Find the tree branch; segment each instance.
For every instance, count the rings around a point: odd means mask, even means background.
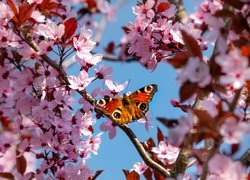
[[[147,152],[145,150],[140,142],[131,129],[125,126],[119,126],[126,134],[134,145],[145,163],[150,167],[158,172],[159,172],[166,177],[169,177],[170,175],[169,171],[168,171],[163,167],[151,159]]]
[[[207,158],[202,167],[202,171],[201,180],[206,180],[208,172],[208,163],[211,158],[218,152],[221,142],[222,138],[222,136],[218,135],[219,136],[215,137],[214,141],[214,145],[211,149],[207,156]]]
[[[173,167],[170,172],[171,173],[171,177],[176,178],[180,174],[184,174],[187,168],[190,163],[189,162],[189,158],[190,154],[188,150],[182,149],[180,152],[174,165],[174,169]]]
[[[172,4],[175,4],[177,8],[177,11],[176,16],[178,21],[183,22],[184,22],[188,15],[187,14],[184,6],[182,0],[170,0],[168,1]]]

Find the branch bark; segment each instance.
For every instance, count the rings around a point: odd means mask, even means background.
[[[145,150],[140,142],[131,129],[125,126],[119,126],[126,134],[134,145],[137,150],[139,154],[142,158],[145,163],[150,167],[158,172],[159,172],[166,177],[168,177],[170,176],[170,172],[168,171],[163,167],[151,159],[147,152]]]
[[[178,21],[183,22],[184,22],[188,15],[187,14],[184,6],[182,0],[170,0],[168,1],[172,4],[175,4],[177,8],[177,11],[176,16]]]

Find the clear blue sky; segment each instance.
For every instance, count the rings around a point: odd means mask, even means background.
[[[156,121],[156,117],[178,118],[183,113],[170,105],[170,99],[175,97],[178,98],[178,87],[175,82],[176,74],[174,69],[170,65],[163,63],[159,64],[156,70],[152,73],[144,68],[138,63],[135,62],[131,63],[114,63],[106,61],[102,61],[107,66],[112,66],[113,70],[113,81],[122,83],[130,79],[131,80],[127,91],[133,91],[146,85],[154,83],[158,85],[158,91],[155,95],[152,102],[150,104],[150,111],[153,115],[152,120],[153,128],[151,128],[149,132],[146,131],[144,125],[139,123],[134,123],[130,124],[133,131],[141,141],[145,141],[150,137],[156,137],[157,126],[160,126],[165,135],[167,134],[167,129],[163,127]],[[107,180],[115,180],[126,179],[121,169],[131,169],[135,163],[142,160],[134,147],[125,134],[121,130],[117,128],[117,135],[113,140],[109,140],[107,132],[102,135],[102,142],[97,156],[93,155],[91,159],[87,160],[89,167],[94,170],[103,169],[104,171],[99,177],[98,179]],[[112,40],[118,43],[123,32],[120,27],[127,25],[128,21],[133,21],[134,17],[131,8],[137,1],[129,1],[119,11],[117,21],[109,23],[105,31],[101,44],[103,46]],[[197,5],[201,1],[195,0],[183,0],[188,13],[193,12]],[[100,119],[94,127],[96,135],[100,132],[99,125],[106,119]],[[80,69],[75,65],[71,67],[71,68],[69,73],[76,72]],[[100,83],[98,87],[102,87]]]

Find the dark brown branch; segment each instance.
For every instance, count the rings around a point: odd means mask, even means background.
[[[183,149],[182,149],[179,154],[175,163],[173,169],[171,169],[170,174],[171,172],[171,177],[176,178],[180,174],[184,174],[189,164],[189,158],[190,154],[187,150]]]
[[[168,1],[172,4],[175,4],[177,8],[177,11],[176,16],[178,21],[183,22],[184,22],[188,15],[187,14],[184,6],[182,0],[170,0]]]
[[[221,142],[222,138],[219,134],[216,138],[215,136],[214,143],[214,145],[208,153],[207,156],[207,158],[203,165],[202,169],[203,171],[202,170],[201,180],[206,180],[206,179],[208,172],[208,163],[211,158],[219,151],[219,149]]]
[[[159,172],[166,177],[169,177],[170,175],[169,171],[168,171],[160,165],[151,159],[147,152],[145,150],[140,142],[131,129],[125,126],[119,126],[127,135],[136,148],[138,152],[142,158],[145,163],[150,167],[158,172]]]
[[[240,159],[240,160],[244,166],[249,167],[250,167],[250,149],[248,149],[242,156]]]

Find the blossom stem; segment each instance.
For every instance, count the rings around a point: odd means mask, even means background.
[[[207,155],[207,158],[203,165],[202,170],[201,180],[206,180],[208,172],[208,163],[211,158],[218,152],[222,139],[222,137],[223,136],[219,135],[218,136],[214,138],[214,145],[210,151]]]

